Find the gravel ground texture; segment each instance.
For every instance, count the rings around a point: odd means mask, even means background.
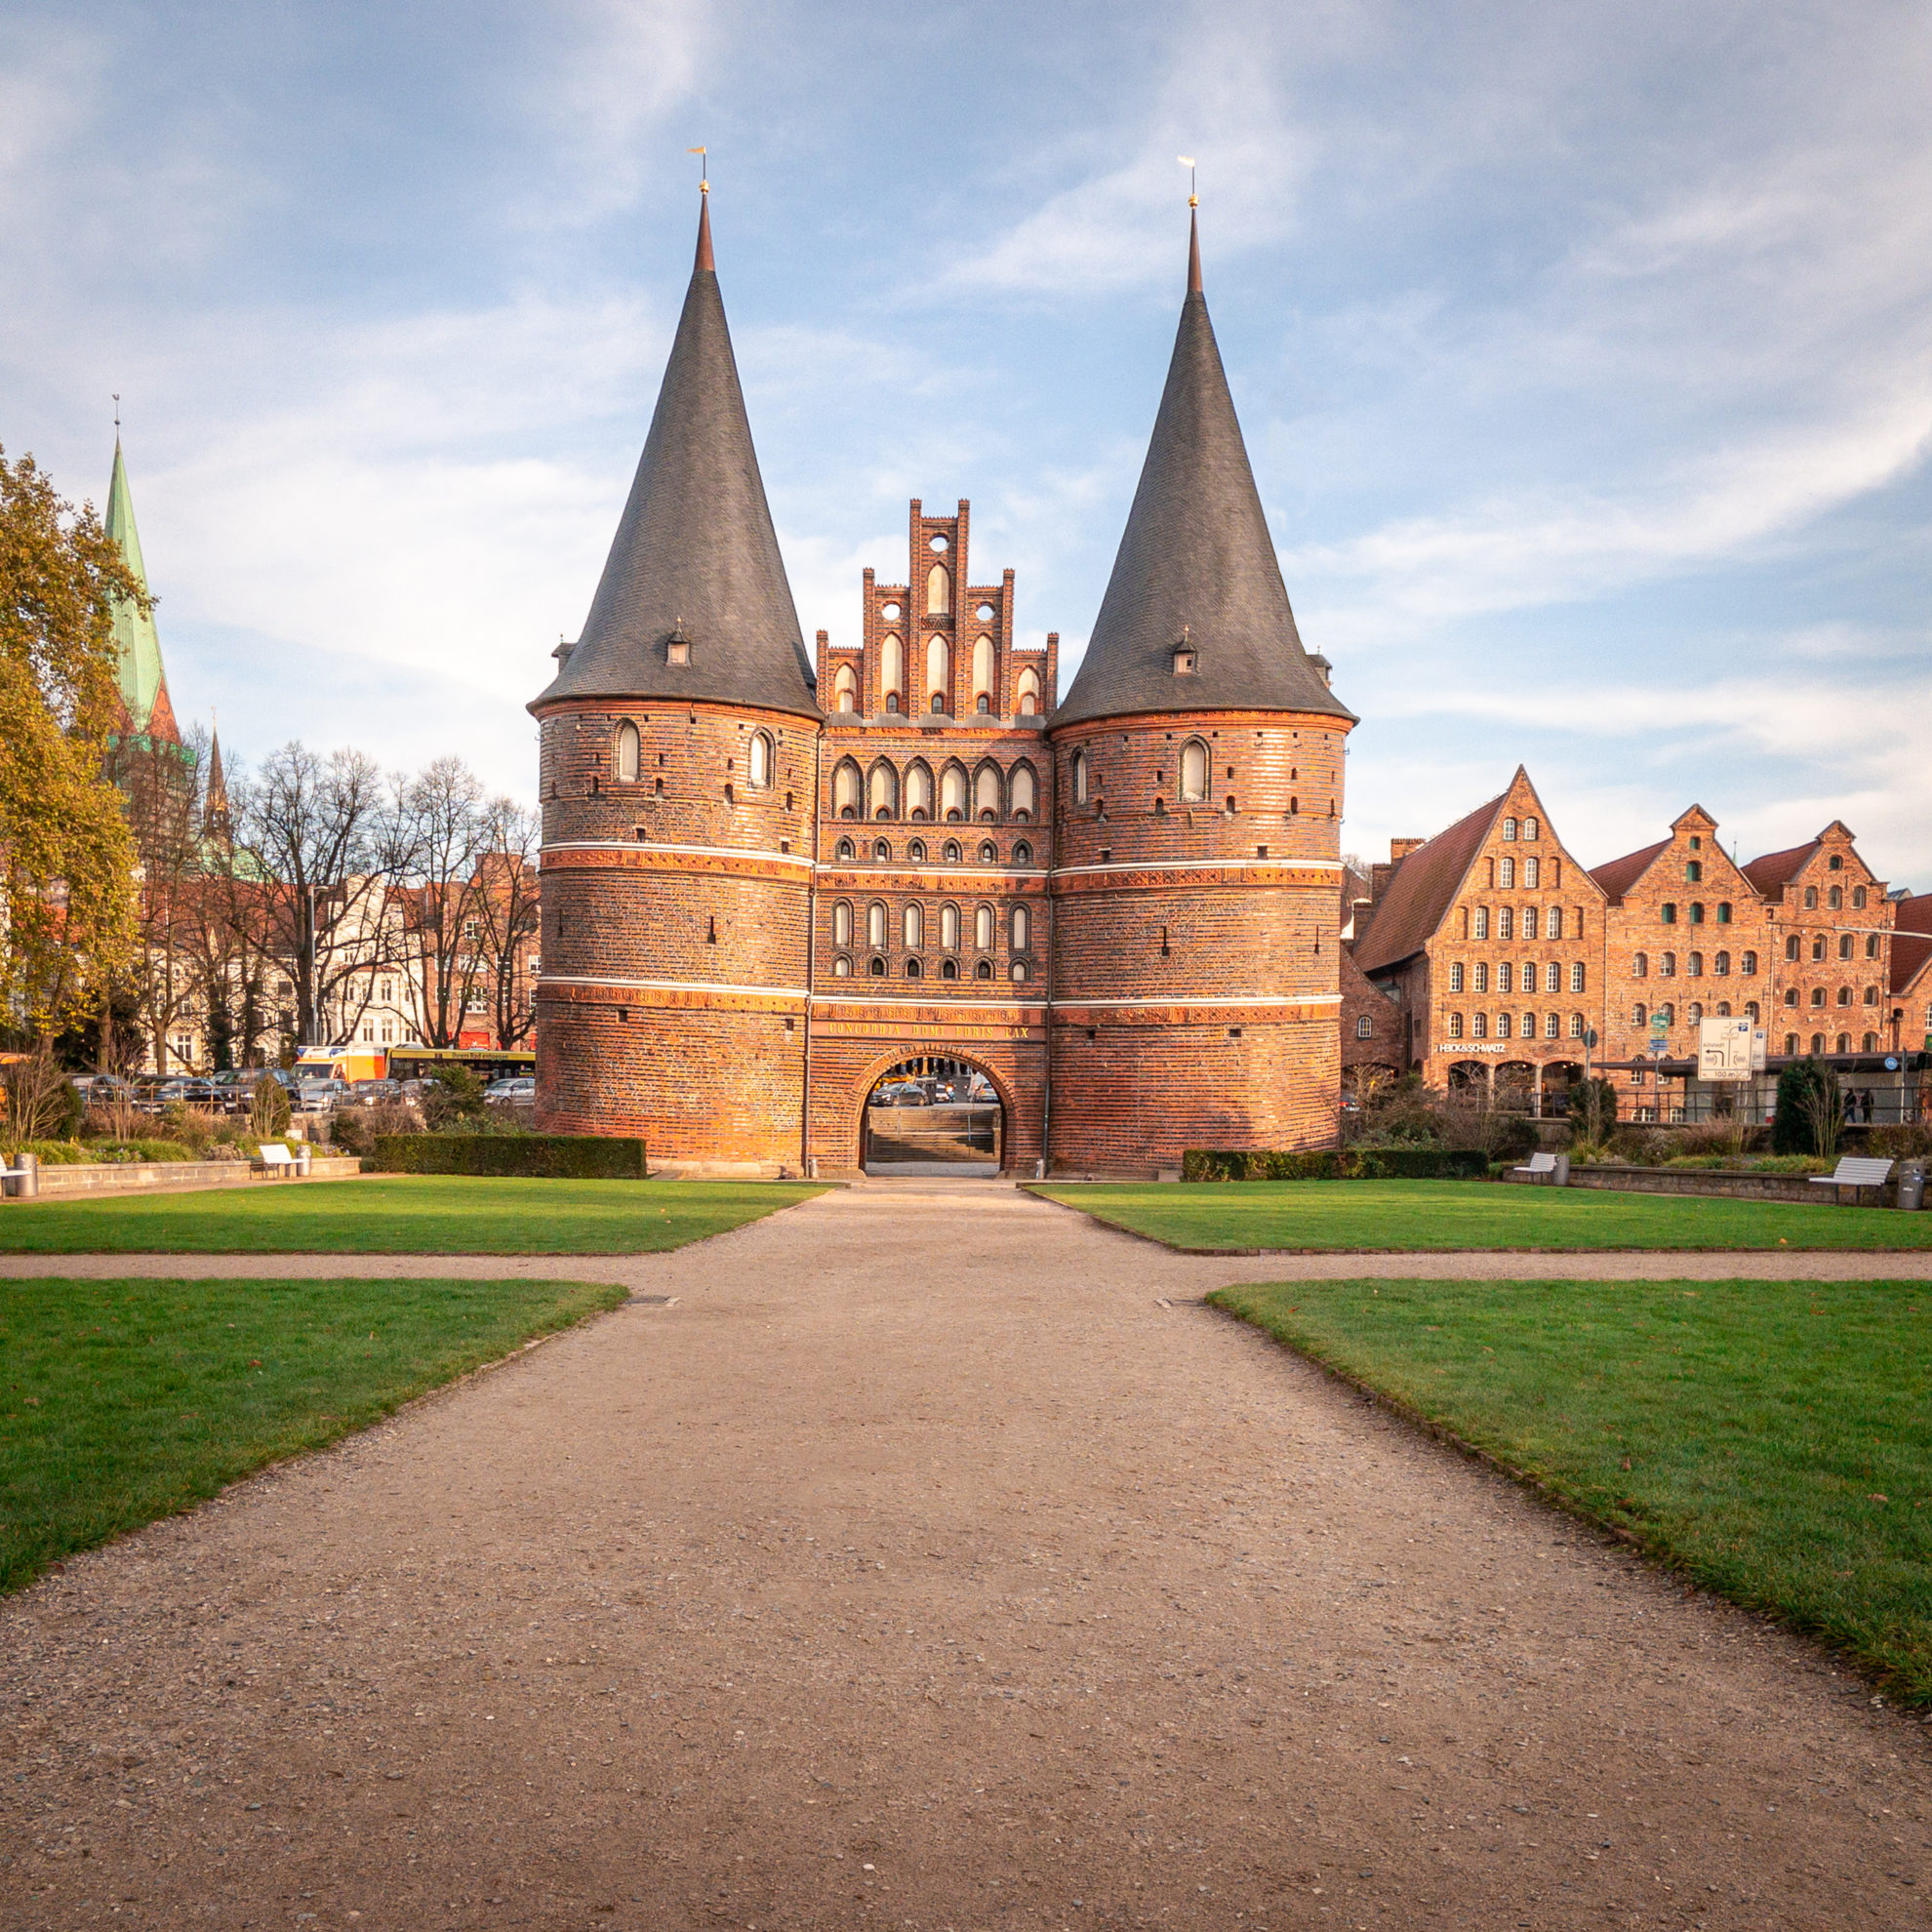
[[[391,1422],[69,1564],[0,1609],[0,1922],[20,1929],[86,1925],[745,1928],[1102,1926],[1838,1927],[1924,1923],[1932,1882],[1932,1736],[1803,1641],[1679,1587],[1197,1301],[1206,1288],[1244,1277],[1364,1272],[1361,1260],[1173,1257],[1005,1187],[908,1182],[846,1189],[679,1253],[570,1267],[648,1297],[410,1408]],[[1539,1274],[1744,1274],[1916,1273],[1894,1256],[1538,1257]],[[168,1273],[228,1273],[212,1259],[167,1257]],[[410,1272],[385,1256],[315,1272]],[[1477,1272],[1521,1273],[1521,1258],[1479,1256]]]

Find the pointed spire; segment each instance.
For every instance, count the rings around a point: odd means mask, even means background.
[[[168,694],[165,670],[152,613],[116,599],[112,623],[118,651],[117,680],[126,716],[125,735],[147,736],[177,744],[180,736]],[[119,550],[126,567],[144,589],[147,583],[118,426],[104,532]]]
[[[1201,261],[1199,245],[1197,212],[1191,204],[1190,199],[1189,249],[1187,292],[1190,296],[1203,295]]]
[[[230,809],[219,734],[219,724],[212,728],[210,760],[204,789],[203,825],[204,834],[218,839],[227,837],[230,829]]]
[[[1226,709],[1296,711],[1352,719],[1303,649],[1245,448],[1202,290],[1195,218],[1190,214],[1188,290],[1145,463],[1108,584],[1077,674],[1053,719],[1056,724],[1112,715]]]
[[[626,504],[582,634],[536,705],[570,697],[708,699],[819,716],[815,685],[762,483],[713,262],[706,192],[703,199],[695,264],[656,408]]]
[[[708,184],[701,185],[701,212],[694,273],[716,273],[708,212]]]

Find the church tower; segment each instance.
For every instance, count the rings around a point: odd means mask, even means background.
[[[714,266],[706,192],[702,202],[696,263],[635,479],[580,639],[558,649],[559,672],[529,708],[540,721],[543,835],[537,1118],[547,1131],[642,1135],[653,1165],[724,1159],[798,1165],[803,1123],[815,753],[822,713],[758,468]]]
[[[1355,718],[1329,691],[1326,661],[1304,652],[1242,438],[1203,294],[1197,229],[1191,221],[1187,293],[1144,469],[1083,664],[1049,725],[1057,761],[1050,1160],[1059,1171],[1176,1167],[1187,1147],[1294,1148],[1332,1142],[1339,1095],[1337,900],[1345,739]]]

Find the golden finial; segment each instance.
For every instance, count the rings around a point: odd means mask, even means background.
[[[701,193],[708,193],[708,180],[704,178],[707,174],[707,148],[704,144],[688,148],[686,152],[706,158],[706,160],[701,160]]]

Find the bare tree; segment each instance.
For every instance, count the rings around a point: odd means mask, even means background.
[[[193,966],[194,944],[204,915],[200,778],[207,736],[197,728],[183,745],[139,738],[118,747],[112,769],[126,800],[126,816],[136,848],[136,910],[138,945],[128,977],[143,1029],[152,1044],[158,1072],[189,1069],[169,1065],[177,1026],[197,1009],[200,987]]]
[[[535,1022],[528,966],[530,949],[539,939],[541,914],[538,863],[542,839],[542,816],[504,797],[491,804],[488,847],[483,862],[483,890],[478,894],[477,912],[489,973],[493,1030],[498,1048],[515,1048],[529,1036]]]
[[[408,858],[406,819],[370,757],[344,749],[323,757],[297,741],[274,751],[246,785],[237,788],[236,834],[237,854],[247,854],[262,951],[289,988],[297,1044],[329,1044],[333,1035],[347,1038],[372,1001],[376,970],[399,966],[406,951],[393,894]]]
[[[491,834],[490,815],[480,781],[458,758],[444,756],[397,787],[409,870],[403,893],[403,920],[412,968],[410,978],[417,1013],[419,1038],[424,1045],[447,1047],[459,1044],[466,1018],[481,1002],[485,969],[478,913],[482,861]]]

